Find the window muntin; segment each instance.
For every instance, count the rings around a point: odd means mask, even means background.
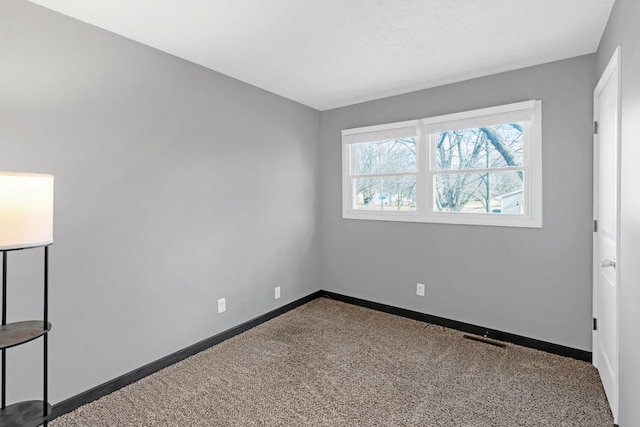
[[[349,218],[507,226],[542,227],[541,134],[541,101],[528,101],[519,103],[423,119],[415,121],[387,124],[343,131],[343,218]]]

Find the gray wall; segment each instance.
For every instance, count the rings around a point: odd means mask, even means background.
[[[595,54],[323,112],[321,116],[322,213],[321,264],[323,288],[352,296],[522,335],[584,350],[591,350],[592,168],[592,92],[595,85]],[[341,218],[341,129],[413,119],[540,98],[543,103],[543,180],[544,228],[538,229],[346,220]],[[416,282],[427,283],[426,296],[421,298],[415,295]]]
[[[620,389],[619,424],[623,427],[640,425],[640,409],[637,404],[640,393],[640,305],[640,216],[640,195],[638,188],[640,181],[640,169],[638,165],[640,158],[640,58],[640,3],[636,0],[616,0],[597,53],[598,77],[602,74],[616,47],[622,44],[622,97],[621,118],[622,122],[621,141],[621,228],[619,261],[620,287],[620,340],[619,344],[620,358]]]
[[[319,289],[318,186],[319,112],[203,68],[21,0],[0,1],[0,170],[46,172],[56,175],[54,243],[51,249],[51,274],[50,401],[58,402]],[[9,321],[41,317],[41,250],[9,254]],[[9,351],[9,402],[40,397],[41,340]],[[227,297],[227,313],[217,315],[216,299]],[[273,295],[275,285],[282,286],[282,299],[275,301]]]

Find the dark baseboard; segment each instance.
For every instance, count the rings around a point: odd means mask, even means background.
[[[318,291],[232,328],[146,365],[63,401],[53,406],[49,417],[49,421],[74,410],[81,406],[96,400],[173,364],[185,359],[263,323],[324,295],[324,291]]]
[[[323,295],[332,299],[356,305],[429,323],[492,339],[511,343],[583,361],[592,362],[592,353],[588,351],[573,348],[501,331],[440,317],[361,299],[339,294],[333,292],[325,291]]]
[[[320,297],[326,297],[343,302],[446,327],[500,341],[508,342],[584,361],[591,362],[592,358],[591,352],[576,349],[496,330],[422,313],[326,291],[318,291],[218,334],[123,375],[63,401],[54,405],[51,410],[49,421],[74,410],[81,406],[96,400],[173,364],[183,360],[215,345]]]

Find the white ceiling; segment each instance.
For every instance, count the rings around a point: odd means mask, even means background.
[[[614,0],[108,0],[29,0],[38,4],[177,56],[320,110],[328,109],[594,52],[597,48]]]

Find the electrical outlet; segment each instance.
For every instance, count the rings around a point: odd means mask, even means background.
[[[276,286],[278,287],[275,287],[275,299],[279,299],[281,296],[281,290],[280,286]]]
[[[419,283],[417,283],[416,290],[416,295],[420,296],[424,296],[425,294],[425,284]]]
[[[220,298],[222,299],[218,299],[218,313],[222,313],[226,311],[226,299],[224,298]]]

